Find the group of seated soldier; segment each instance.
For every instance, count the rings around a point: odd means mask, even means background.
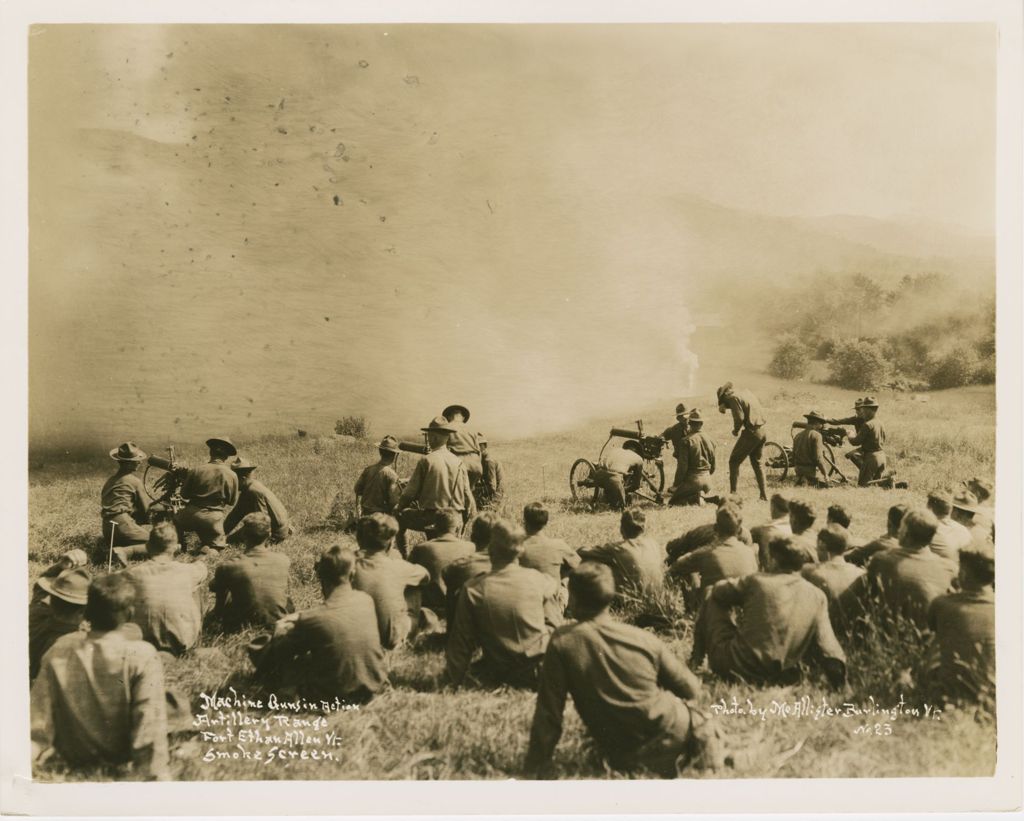
[[[216,602],[206,618],[227,632],[255,626],[266,631],[247,646],[257,679],[277,691],[366,704],[388,683],[387,654],[423,633],[446,634],[444,686],[510,686],[538,690],[525,768],[530,775],[547,774],[561,731],[565,698],[570,694],[586,727],[612,766],[674,775],[682,764],[703,767],[739,766],[741,758],[723,748],[712,720],[685,702],[699,699],[704,661],[710,675],[755,685],[791,685],[807,663],[817,663],[832,687],[847,686],[846,651],[858,619],[908,620],[934,637],[934,666],[928,673],[946,698],[979,698],[994,665],[994,533],[976,492],[992,492],[985,482],[970,490],[932,492],[925,507],[892,506],[884,536],[862,546],[850,535],[851,517],[841,505],[830,506],[823,528],[812,503],[775,494],[768,522],[747,530],[740,497],[722,498],[713,520],[661,545],[646,532],[646,513],[635,506],[621,512],[619,540],[576,548],[546,533],[551,513],[541,501],[525,505],[521,525],[485,510],[471,519],[462,538],[464,511],[443,506],[420,518],[427,537],[403,553],[396,543],[402,526],[386,511],[363,512],[356,525],[356,544],[333,545],[314,564],[324,603],[297,613],[289,595],[289,558],[274,548],[273,520],[263,511],[247,512],[236,525],[245,552],[218,565],[208,583]],[[69,762],[132,761],[140,777],[168,778],[163,661],[198,646],[205,620],[199,593],[210,574],[203,559],[178,561],[178,529],[164,521],[147,532],[146,559],[112,575],[90,578],[82,551],[73,551],[40,578],[30,611],[33,744],[41,759],[56,750]],[[666,589],[680,588],[695,620],[689,668],[651,631],[625,623],[616,615],[622,604]],[[128,670],[130,686],[116,684],[119,670]]]

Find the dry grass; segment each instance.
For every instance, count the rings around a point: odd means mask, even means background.
[[[515,690],[438,692],[444,655],[435,636],[390,654],[391,688],[364,708],[333,716],[330,722],[344,740],[337,761],[265,765],[243,761],[201,762],[202,746],[193,739],[177,737],[175,764],[181,779],[356,779],[379,778],[460,779],[520,777],[534,695]],[[751,777],[864,777],[991,774],[995,760],[995,733],[991,722],[963,713],[946,713],[937,721],[904,716],[893,722],[891,735],[854,735],[854,719],[824,720],[724,715],[720,719],[735,745],[761,751]],[[896,501],[919,502],[925,488],[975,475],[994,475],[994,395],[989,388],[971,388],[931,395],[925,404],[904,396],[886,396],[882,413],[900,476],[911,483],[907,491],[848,488],[806,492],[823,512],[829,502],[839,501],[853,511],[853,535],[868,540],[884,530],[885,510]],[[348,493],[359,469],[374,459],[374,448],[366,444],[336,444],[297,436],[244,442],[245,453],[259,462],[262,479],[284,499],[299,530],[282,548],[292,559],[292,595],[299,608],[318,603],[311,566],[318,551],[343,537],[323,528],[323,519],[336,492]],[[590,513],[568,503],[567,468],[577,456],[595,457],[609,426],[626,420],[598,420],[572,433],[504,443],[491,430],[494,453],[503,460],[510,490],[502,511],[513,516],[529,501],[544,500],[554,509],[550,531],[576,547],[606,541],[617,532],[617,516],[610,512]],[[44,566],[72,547],[94,547],[98,537],[98,491],[110,465],[103,454],[70,463],[55,454],[33,453],[30,474],[30,574],[33,579]],[[844,694],[830,693],[814,675],[797,688],[752,689],[705,678],[704,705],[752,702],[766,708],[807,696],[811,703],[865,702],[870,696],[890,707],[903,695],[909,706],[919,697],[902,672],[918,647],[880,639],[851,651],[851,690]],[[230,684],[240,691],[256,691],[243,647],[250,636],[211,634],[204,636],[205,649],[167,664],[168,680],[193,696]],[[762,377],[752,384],[766,404],[772,424],[770,439],[788,439],[788,427],[775,421],[794,419],[813,405],[827,415],[843,415],[852,402],[852,393],[819,386],[803,387]],[[570,706],[556,758],[557,772],[562,778],[610,776]],[[651,509],[648,518],[651,535],[663,542],[711,516],[706,509]],[[683,659],[688,657],[690,626],[669,596],[639,609],[669,615],[674,624],[662,634]],[[700,401],[724,463],[731,443],[727,419],[716,414],[711,400]],[[49,781],[111,777],[111,772],[69,773],[55,763],[36,775]],[[749,525],[768,517],[765,504],[748,501],[745,516]],[[748,500],[757,499],[749,469],[743,471],[740,489]],[[180,456],[194,463],[204,457],[200,449],[185,447]],[[651,413],[652,431],[672,421]],[[799,751],[782,763],[778,755],[799,745]],[[403,456],[402,473],[410,470],[409,456]],[[717,481],[725,483],[724,464]]]

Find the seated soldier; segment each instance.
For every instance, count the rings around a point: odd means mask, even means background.
[[[737,680],[756,685],[786,685],[796,683],[800,677],[800,663],[805,660],[819,662],[833,688],[843,688],[846,680],[845,654],[836,639],[829,617],[827,600],[824,593],[800,575],[806,560],[805,550],[788,537],[773,540],[769,546],[772,571],[723,581],[715,585],[694,628],[694,644],[691,667],[698,667],[706,654],[713,673],[728,680]],[[735,622],[729,611],[736,606],[742,609],[742,616]]]
[[[535,688],[541,662],[552,629],[561,623],[561,613],[557,603],[558,582],[540,572],[519,566],[525,532],[503,519],[493,524],[489,548],[492,570],[466,582],[459,595],[454,619],[450,626],[446,658],[447,678],[456,687],[463,685],[470,671],[470,663],[477,646],[482,647],[482,659],[473,666],[472,675],[487,684],[507,684],[519,687]]]
[[[961,490],[953,496],[951,515],[952,520],[966,529],[971,540],[968,545],[993,541],[992,522],[983,512],[974,494],[967,490]]]
[[[224,520],[224,527],[229,544],[242,540],[242,534],[237,532],[237,528],[245,517],[253,513],[261,513],[269,516],[271,527],[270,542],[281,542],[294,533],[287,510],[275,494],[252,476],[258,466],[239,456],[230,466],[238,478],[239,494],[237,503]]]
[[[168,730],[163,668],[158,652],[149,644],[140,640],[138,628],[131,622],[136,591],[126,574],[114,574],[94,579],[89,586],[85,614],[92,630],[75,632],[61,637],[43,658],[41,670],[31,690],[31,731],[33,763],[42,763],[56,751],[69,765],[81,767],[132,762],[134,778],[168,780]]]
[[[409,556],[409,562],[421,566],[429,572],[429,582],[423,592],[422,603],[441,617],[446,611],[447,590],[443,575],[445,568],[458,559],[470,556],[476,551],[473,543],[462,539],[457,535],[463,524],[461,513],[451,508],[443,508],[437,511],[437,519],[429,540],[421,542],[413,547]]]
[[[640,486],[644,462],[640,452],[639,441],[628,440],[619,447],[611,447],[606,449],[594,474],[595,485],[600,491],[599,498],[613,509],[621,509],[625,507],[631,494]]]
[[[231,441],[225,437],[213,437],[206,441],[210,456],[209,463],[188,470],[180,490],[181,495],[186,502],[185,507],[177,513],[174,520],[179,534],[179,538],[183,543],[187,532],[195,532],[199,538],[201,551],[207,554],[227,546],[224,522],[228,512],[238,502],[238,477],[228,466],[227,460],[237,456],[237,450]]]
[[[802,572],[805,578],[824,592],[828,599],[830,618],[834,628],[842,634],[846,631],[848,623],[841,604],[841,596],[865,573],[864,569],[856,566],[845,561],[844,556],[849,544],[848,533],[845,528],[837,524],[829,524],[817,534],[817,548],[821,563],[805,565]]]
[[[586,561],[571,574],[569,583],[571,608],[578,621],[559,627],[552,636],[544,658],[525,766],[526,773],[533,777],[548,777],[553,754],[560,738],[566,697],[571,694],[576,710],[594,741],[611,766],[621,771],[648,770],[664,777],[676,777],[684,764],[715,766],[724,762],[724,751],[712,751],[707,741],[714,736],[704,716],[690,708],[686,702],[700,697],[702,683],[656,636],[640,628],[619,622],[608,611],[616,593],[612,574],[606,566]]]
[[[822,433],[826,418],[816,411],[805,414],[806,426],[794,436],[792,448],[792,454],[797,485],[808,484],[817,487],[829,486],[829,472],[831,468],[826,458]]]
[[[374,602],[368,594],[353,589],[352,582],[356,564],[356,554],[349,548],[336,545],[325,550],[315,564],[315,571],[324,599],[323,604],[283,618],[276,626],[272,637],[262,636],[248,647],[259,678],[272,688],[282,687],[299,690],[306,698],[327,699],[338,697],[349,703],[365,703],[388,682],[384,651],[381,645]]]
[[[791,536],[792,532],[789,516],[789,500],[781,494],[776,493],[771,496],[770,503],[770,514],[771,518],[768,523],[751,528],[750,535],[758,550],[758,561],[760,569],[766,570],[769,566],[769,560],[768,545],[772,539]]]
[[[826,526],[831,525],[837,525],[843,529],[846,533],[848,549],[852,548],[855,542],[855,538],[851,532],[852,516],[848,510],[841,504],[835,503],[827,507],[826,520]],[[819,549],[819,561],[825,561],[829,559],[828,555],[823,553]]]
[[[388,435],[384,437],[378,445],[379,461],[365,468],[357,479],[354,489],[356,501],[356,518],[378,513],[394,516],[401,494],[401,484],[394,466],[400,451],[396,437]]]
[[[632,507],[623,511],[620,518],[620,541],[597,546],[581,548],[578,552],[582,560],[603,563],[610,567],[614,575],[619,596],[633,598],[661,588],[664,578],[661,548],[646,534],[646,515],[641,508]]]
[[[369,594],[375,604],[381,644],[385,649],[393,649],[405,642],[418,621],[421,599],[421,589],[429,583],[430,575],[425,568],[408,562],[390,551],[398,531],[398,524],[393,518],[381,513],[376,513],[359,520],[356,536],[360,551],[356,559],[356,568],[352,584],[355,589]]]
[[[688,416],[688,433],[683,440],[677,454],[677,470],[669,505],[703,505],[712,488],[710,477],[714,474],[716,467],[716,451],[715,444],[703,431],[703,420],[698,409],[694,409]]]
[[[717,537],[715,542],[684,555],[671,565],[666,574],[666,578],[681,578],[689,588],[698,591],[698,595],[689,597],[687,601],[697,609],[704,599],[705,591],[710,591],[711,586],[724,579],[742,577],[758,571],[756,554],[752,546],[740,542],[736,535],[742,522],[740,510],[730,503],[726,503],[717,509],[715,529]]]
[[[30,680],[35,678],[38,673],[43,656],[61,636],[79,631],[82,627],[87,594],[92,577],[89,571],[83,567],[69,566],[54,577],[44,575],[35,582],[40,595],[30,604],[29,617]]]
[[[920,629],[926,628],[928,610],[933,600],[948,591],[957,573],[957,565],[935,553],[929,548],[938,526],[937,519],[928,509],[909,510],[904,516],[901,524],[898,549],[877,553],[868,564],[867,594],[878,594],[887,613],[892,616],[899,616],[910,620]],[[851,587],[847,595],[854,595],[855,588]]]
[[[927,506],[937,519],[937,527],[929,549],[933,552],[953,563],[957,562],[959,551],[971,544],[971,535],[963,525],[955,521],[951,516],[953,503],[952,495],[947,489],[937,489],[928,494],[927,501]]]
[[[715,522],[711,522],[690,529],[680,537],[670,540],[666,546],[666,563],[670,564],[683,555],[699,548],[713,543],[716,539]],[[727,502],[743,510],[743,498],[737,494],[731,494],[719,499],[716,503],[719,507]],[[746,527],[741,525],[737,538],[745,544],[753,544],[751,533]]]
[[[149,497],[138,474],[139,467],[148,456],[132,442],[126,442],[109,452],[110,457],[118,463],[117,472],[105,482],[101,492],[101,515],[104,546],[109,548],[113,536],[114,553],[125,567],[132,558],[143,558],[149,533],[148,515]]]
[[[542,532],[549,522],[549,510],[542,502],[534,502],[525,506],[523,513],[523,523],[526,534],[520,564],[524,567],[539,570],[560,583],[559,600],[563,608],[567,601],[567,592],[563,581],[580,562],[580,556],[563,540],[549,537]]]
[[[816,536],[812,529],[817,517],[814,507],[808,502],[801,500],[790,500],[789,513],[793,544],[798,548],[803,550],[809,563],[818,563],[818,558]]]
[[[994,556],[990,544],[976,544],[961,551],[959,558],[959,580],[961,592],[939,596],[931,603],[928,619],[938,654],[937,662],[931,673],[934,688],[948,701],[972,701],[994,697],[995,661]]]
[[[217,567],[209,587],[216,597],[213,613],[214,618],[219,619],[225,632],[237,631],[248,625],[273,626],[280,618],[293,611],[294,607],[288,595],[290,559],[283,554],[270,549],[268,543],[271,537],[271,519],[266,513],[249,513],[240,523],[238,531],[246,548],[242,556],[225,561]]]
[[[844,557],[847,562],[860,567],[865,567],[873,556],[877,553],[889,550],[896,550],[899,546],[898,534],[903,517],[909,508],[903,503],[890,507],[887,516],[887,532],[871,542],[851,549]]]
[[[443,576],[446,588],[446,620],[449,625],[453,623],[459,593],[466,582],[491,570],[491,562],[488,550],[493,526],[501,519],[497,514],[491,511],[484,511],[474,518],[470,527],[470,541],[474,544],[475,552],[468,556],[455,560],[444,569]]]
[[[199,641],[202,624],[199,587],[207,574],[207,566],[202,562],[187,563],[175,561],[173,557],[179,546],[176,528],[169,522],[161,522],[154,525],[147,544],[148,559],[122,572],[137,587],[133,621],[141,628],[143,637],[159,650],[179,655],[196,646]]]

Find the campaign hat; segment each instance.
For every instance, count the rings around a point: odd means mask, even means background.
[[[224,436],[216,436],[207,439],[205,443],[207,447],[211,447],[216,444],[220,444],[225,446],[230,449],[230,455],[237,455],[237,448],[230,439]]]
[[[378,445],[378,450],[397,453],[401,451],[398,445],[398,441],[393,435],[385,435]]]
[[[723,399],[733,393],[733,382],[727,382],[717,389],[717,396],[718,404],[722,404]]]
[[[679,402],[676,406],[675,413],[677,417],[687,414],[687,409],[684,403]]]
[[[140,449],[132,442],[126,442],[109,451],[110,458],[120,462],[139,462],[147,459],[147,454]]]
[[[422,432],[431,432],[456,433],[455,429],[451,427],[450,422],[443,416],[438,416],[431,420],[427,427],[420,428]]]
[[[231,467],[232,470],[239,473],[244,472],[250,472],[256,469],[259,466],[242,456],[237,456],[237,458],[232,462]]]
[[[699,409],[695,409],[691,410],[687,416],[688,421],[691,425],[694,424],[702,425],[704,421],[701,414]]]
[[[867,396],[862,399],[861,403],[861,407],[870,408],[876,408],[880,407],[874,397]]]
[[[963,490],[956,493],[952,499],[952,506],[973,514],[979,512],[979,505],[978,500],[974,493],[967,490]]]
[[[461,413],[465,421],[468,421],[470,417],[470,411],[465,406],[457,404],[453,404],[448,406],[443,410],[441,415],[447,420],[450,421],[452,416],[456,413]]]
[[[804,414],[805,420],[806,418],[808,422],[815,421],[823,423],[823,424],[827,422],[826,418],[822,414],[815,410],[813,410],[808,413]]]
[[[78,567],[63,571],[54,579],[44,577],[39,579],[37,583],[39,587],[50,595],[76,605],[85,605],[87,601],[87,592],[92,579],[90,572],[84,568]]]

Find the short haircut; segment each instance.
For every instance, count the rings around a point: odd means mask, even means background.
[[[890,507],[887,516],[887,523],[889,528],[893,533],[897,532],[904,516],[909,509],[908,504],[900,503]]]
[[[848,530],[852,519],[850,514],[845,507],[839,504],[831,504],[827,510],[827,522],[837,524]]]
[[[397,521],[392,517],[386,514],[377,512],[360,518],[357,524],[357,542],[361,550],[369,552],[375,552],[386,549],[390,545],[392,540],[398,532],[399,528]]]
[[[347,579],[355,562],[355,552],[348,546],[334,545],[325,549],[315,564],[314,570],[322,586],[336,586]]]
[[[522,552],[522,544],[526,536],[525,531],[517,525],[505,519],[500,519],[492,525],[489,552],[492,562],[509,562],[519,557]]]
[[[939,489],[928,494],[927,501],[927,507],[939,517],[944,517],[950,515],[952,508],[952,504],[951,495],[943,489]]]
[[[780,516],[784,514],[788,514],[790,507],[789,499],[779,493],[775,493],[771,496],[770,503],[770,509],[774,517],[775,516]]]
[[[115,629],[130,619],[137,593],[136,587],[127,576],[120,574],[111,574],[98,577],[91,582],[88,590],[84,616],[90,623],[93,629],[106,631]]]
[[[816,512],[811,504],[803,500],[792,500],[790,503],[789,512],[792,523],[801,530],[805,530],[813,525],[817,517]]]
[[[462,512],[450,507],[444,507],[437,510],[434,529],[438,535],[457,532],[463,524],[462,516]]]
[[[620,530],[625,538],[634,538],[640,535],[644,532],[646,525],[646,514],[641,508],[633,506],[623,510],[620,519]]]
[[[490,541],[494,524],[500,520],[498,514],[492,511],[486,511],[476,516],[471,524],[470,533],[470,541],[474,544],[478,551],[482,551],[486,548]]]
[[[246,515],[242,520],[240,524],[242,538],[248,543],[261,544],[265,542],[270,538],[272,530],[271,518],[268,514],[261,512],[254,512]]]
[[[959,556],[961,570],[965,572],[967,577],[979,585],[993,585],[995,580],[994,554],[988,547],[979,545],[972,545],[961,550]]]
[[[779,537],[771,540],[769,544],[769,553],[774,563],[778,569],[784,572],[798,571],[809,559],[805,551],[798,547],[792,537]]]
[[[174,549],[178,544],[178,533],[173,523],[168,521],[165,521],[154,524],[147,541],[147,552],[151,555],[160,555]]]
[[[616,587],[613,573],[607,565],[591,561],[584,561],[570,574],[568,584],[570,594],[582,609],[592,612],[598,612],[608,606],[613,600],[616,594]]]
[[[849,546],[849,534],[845,527],[837,523],[832,523],[818,532],[818,542],[830,556],[836,556],[845,553]]]
[[[533,502],[525,506],[523,512],[523,518],[524,524],[527,530],[535,532],[544,528],[548,523],[550,514],[548,509],[543,503],[539,502]]]
[[[730,503],[726,503],[719,507],[716,513],[715,532],[720,537],[727,538],[735,535],[739,532],[742,522],[742,511],[736,506]]]
[[[902,518],[901,527],[910,541],[916,546],[927,546],[932,541],[939,524],[935,515],[928,508],[916,508],[908,511]]]

